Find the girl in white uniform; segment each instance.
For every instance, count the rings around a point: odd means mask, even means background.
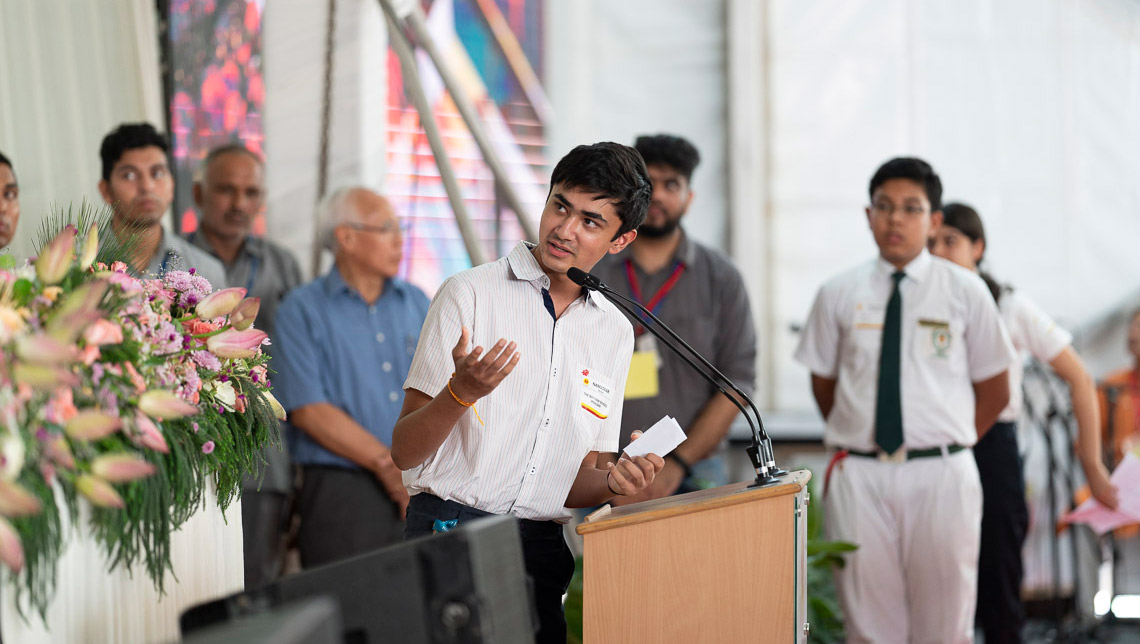
[[[1019,642],[1024,616],[1019,594],[1023,573],[1021,554],[1028,523],[1023,472],[1017,442],[1016,423],[1021,414],[1023,365],[1018,361],[1009,369],[1011,400],[994,425],[973,448],[982,484],[984,502],[978,575],[977,622],[983,630],[987,644]],[[986,246],[983,223],[974,208],[954,202],[943,208],[943,225],[930,242],[930,252],[979,273],[997,301],[1003,322],[1018,353],[1030,353],[1040,362],[1049,364],[1071,387],[1072,405],[1079,429],[1078,454],[1095,497],[1112,508],[1116,505],[1116,491],[1101,460],[1098,411],[1094,381],[1071,346],[1072,336],[1021,293],[1000,285],[979,268]]]

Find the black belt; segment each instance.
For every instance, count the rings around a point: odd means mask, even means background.
[[[426,492],[422,492],[411,497],[410,504],[420,511],[427,513],[437,519],[446,520],[457,520],[461,522],[475,518],[494,515],[491,513],[450,500],[445,500]],[[561,537],[563,533],[563,524],[550,520],[543,521],[517,518],[523,537],[529,534]]]
[[[959,444],[929,448],[908,450],[898,450],[892,454],[880,450],[870,451],[862,451],[850,449],[845,450],[849,455],[875,459],[886,462],[901,462],[905,460],[910,460],[940,456],[954,454],[968,448]]]

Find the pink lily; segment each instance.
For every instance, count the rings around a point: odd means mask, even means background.
[[[12,525],[6,520],[0,517],[0,561],[14,572],[20,572],[24,564],[24,552],[19,537]]]
[[[62,435],[57,435],[50,439],[44,446],[45,451],[51,461],[66,469],[75,469],[75,464],[74,457],[67,441]]]
[[[18,340],[15,347],[17,356],[26,361],[38,364],[58,364],[76,359],[76,351],[74,346],[60,341],[42,333],[26,336]]]
[[[76,484],[78,491],[90,500],[95,506],[120,508],[124,507],[123,499],[108,482],[94,475],[85,474],[78,477]]]
[[[12,378],[16,382],[34,389],[54,389],[60,387],[75,387],[78,383],[78,376],[70,371],[61,367],[30,364],[24,363],[17,363],[12,369]]]
[[[141,411],[152,418],[160,419],[175,419],[200,413],[198,407],[186,401],[169,391],[161,390],[148,390],[140,396],[138,406]]]
[[[0,515],[11,517],[25,516],[38,513],[41,509],[41,503],[39,499],[17,483],[0,480]]]
[[[70,267],[74,256],[74,242],[77,230],[69,225],[44,247],[35,262],[35,268],[37,276],[43,283],[50,285],[58,283],[63,279]]]
[[[0,514],[7,516],[24,516],[40,512],[40,500],[19,484],[10,481],[0,480]]]
[[[123,340],[122,328],[117,324],[105,319],[98,319],[89,325],[82,335],[88,344],[98,346],[110,344],[120,344]]]
[[[65,433],[72,438],[79,440],[94,440],[108,436],[122,428],[122,419],[116,415],[112,415],[98,410],[85,410],[79,412],[65,424],[64,429]]]
[[[243,331],[228,329],[217,335],[207,338],[207,349],[220,358],[247,358],[256,355],[257,349],[268,336],[264,331],[250,328]]]
[[[137,413],[135,417],[135,432],[132,436],[132,440],[142,446],[155,451],[163,453],[169,453],[169,447],[163,435],[158,427],[152,420],[142,413]]]
[[[156,467],[151,463],[132,454],[122,452],[103,455],[92,460],[91,469],[92,473],[112,483],[122,483],[153,475],[156,471]]]
[[[230,314],[246,295],[246,288],[235,287],[218,290],[212,293],[197,304],[195,311],[198,318],[206,320]]]
[[[230,314],[229,321],[233,328],[239,331],[244,331],[252,326],[260,308],[260,298],[254,297],[249,297],[242,300],[234,310]]]

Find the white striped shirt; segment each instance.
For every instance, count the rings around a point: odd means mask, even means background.
[[[485,425],[480,425],[474,412],[468,409],[439,448],[423,464],[404,473],[404,482],[411,494],[425,492],[494,514],[511,514],[524,519],[567,521],[571,515],[563,504],[588,451],[617,452],[623,395],[634,344],[631,323],[609,302],[595,292],[577,298],[555,321],[547,290],[550,283],[525,242],[520,242],[507,257],[454,275],[442,284],[431,304],[404,387],[432,395],[450,395],[445,387],[455,368],[451,353],[465,325],[472,331],[470,349],[480,345],[488,350],[501,338],[517,342],[521,360],[493,392],[474,404]]]

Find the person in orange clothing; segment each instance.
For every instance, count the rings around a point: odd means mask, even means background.
[[[1133,358],[1134,366],[1111,373],[1100,383],[1098,395],[1101,411],[1103,441],[1112,441],[1114,448],[1113,464],[1119,463],[1126,452],[1140,445],[1140,394],[1140,308],[1132,313],[1127,339],[1128,349]],[[1109,402],[1110,396],[1113,403],[1110,410]]]

